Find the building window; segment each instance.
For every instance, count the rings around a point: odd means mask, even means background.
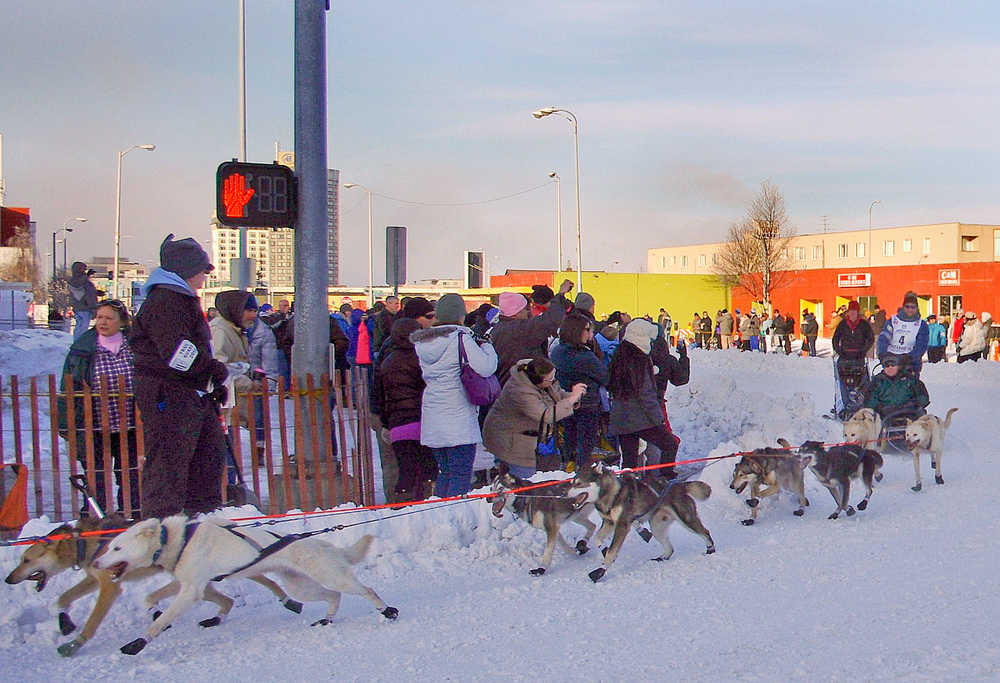
[[[894,248],[894,240],[888,240],[883,242],[883,256],[888,257],[894,256],[895,249]]]
[[[845,243],[839,243],[838,246],[838,258],[846,258],[848,255],[848,245]]]
[[[666,257],[661,257],[661,268],[665,268],[666,266]]]
[[[683,268],[687,268],[688,266],[688,256],[684,255],[683,254],[681,264]]]
[[[903,241],[903,253],[910,253],[912,250],[912,240],[906,237]]]
[[[806,251],[805,247],[795,247],[795,258],[798,260],[805,260]]]
[[[814,245],[812,248],[812,260],[820,260],[822,253],[822,245]]]
[[[700,254],[698,258],[698,265],[701,266],[705,266],[707,263],[707,258],[705,254]]]
[[[927,237],[923,237],[923,244],[922,249],[924,255],[929,255],[931,251],[931,238]]]
[[[978,236],[962,236],[962,252],[975,252],[979,251],[979,247]]]
[[[856,256],[860,258],[865,258],[865,252],[866,244],[863,242],[857,242],[856,245]]]
[[[678,256],[674,255],[670,257],[670,262],[672,266],[675,266],[677,263],[677,257]]]
[[[712,264],[714,265],[718,265],[718,254],[713,252],[712,257]]]

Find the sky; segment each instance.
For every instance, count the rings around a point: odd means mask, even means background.
[[[575,210],[572,124],[554,115],[537,121],[530,112],[549,105],[573,111],[579,121],[581,227],[584,269],[634,271],[644,267],[648,248],[721,240],[766,179],[782,189],[793,227],[800,233],[833,230],[867,227],[869,203],[874,227],[942,222],[1000,223],[1000,136],[996,131],[1000,101],[999,5],[988,2],[659,2],[642,0],[490,3],[471,1],[334,3],[327,14],[328,166],[373,190],[375,283],[384,281],[384,227],[408,226],[408,278],[458,277],[464,249],[484,249],[492,273],[509,268],[553,268],[556,260],[556,191],[547,174],[560,173],[564,249],[574,264]],[[30,206],[45,263],[52,232],[77,215],[88,219],[69,238],[69,259],[112,254],[117,154],[133,145],[153,143],[156,151],[133,150],[124,158],[121,255],[156,262],[159,242],[169,231],[208,243],[216,166],[239,152],[237,0],[54,0],[40,4],[3,0],[0,117],[7,206]],[[272,161],[275,142],[293,148],[293,3],[289,0],[247,0],[247,120],[249,161]],[[360,285],[367,280],[367,201],[363,190],[341,190],[341,281]]]

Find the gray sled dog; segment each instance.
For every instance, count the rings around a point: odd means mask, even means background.
[[[940,485],[944,483],[941,467],[945,432],[949,428],[952,416],[959,408],[953,408],[948,411],[944,420],[928,413],[914,420],[908,420],[905,427],[905,440],[913,455],[916,481],[912,491],[920,491],[922,487],[919,462],[921,452],[926,451],[930,453],[932,467],[935,471],[935,482]]]
[[[799,448],[801,453],[810,453],[814,461],[808,466],[817,478],[830,492],[838,507],[827,519],[837,519],[841,510],[848,516],[855,515],[855,508],[849,504],[850,486],[851,480],[860,478],[866,486],[866,496],[857,505],[857,510],[865,510],[873,491],[873,481],[881,481],[882,477],[880,470],[883,465],[882,455],[876,451],[855,445],[834,446],[826,449],[821,442],[806,441]]]
[[[111,536],[80,536],[81,532],[120,528],[127,523],[123,518],[110,518],[103,520],[85,518],[80,521],[78,527],[63,525],[53,530],[51,536],[69,535],[74,537],[36,543],[25,548],[19,563],[6,578],[7,584],[17,584],[23,581],[34,581],[36,591],[43,590],[51,578],[65,571],[76,568],[82,569],[85,574],[83,579],[60,595],[57,601],[59,630],[66,637],[78,628],[69,615],[70,607],[80,598],[98,590],[98,598],[79,635],[74,639],[58,646],[57,651],[63,656],[71,656],[96,633],[106,615],[121,593],[121,588],[108,571],[95,568],[92,563],[95,557],[109,542]],[[229,614],[234,601],[211,586],[206,586],[203,598],[217,605],[220,609],[216,617],[205,621],[204,626],[214,625],[213,621]],[[268,588],[289,610],[301,610],[301,605],[288,597],[278,585],[265,577],[254,577],[253,580]],[[179,584],[175,580],[146,596],[147,607],[178,592]],[[124,581],[135,581],[144,579],[163,571],[158,567],[146,567],[127,572],[120,578]]]
[[[569,482],[554,485],[521,495],[508,492],[534,483],[514,476],[501,466],[501,472],[492,483],[492,490],[498,494],[492,501],[492,514],[498,518],[503,516],[502,511],[507,508],[515,517],[522,519],[535,528],[546,532],[547,540],[541,566],[530,570],[531,575],[543,575],[549,567],[556,542],[568,553],[584,554],[590,549],[587,544],[597,527],[588,517],[594,508],[592,503],[587,502],[585,493],[579,494],[576,499],[564,496],[570,487]],[[573,521],[587,529],[585,536],[577,542],[575,548],[570,546],[559,531],[566,521]]]
[[[290,536],[277,540],[265,530],[242,528],[234,531],[210,519],[192,523],[184,514],[163,519],[149,519],[138,523],[117,537],[103,555],[95,559],[93,566],[110,571],[114,579],[142,567],[158,566],[171,573],[180,585],[178,595],[149,628],[145,638],[139,638],[121,647],[122,653],[134,655],[195,603],[211,581],[223,578],[246,578],[264,573],[280,574],[292,595],[306,601],[324,601],[328,603],[327,616],[312,625],[327,625],[338,609],[342,592],[365,596],[386,618],[396,619],[398,610],[385,604],[375,592],[358,581],[350,566],[362,561],[374,538],[367,534],[349,548],[337,548],[315,537],[307,537],[290,542]],[[276,542],[280,547],[273,552],[260,552]]]
[[[751,497],[745,501],[751,510],[751,518],[740,521],[744,525],[753,525],[757,517],[760,499],[776,494],[782,490],[792,493],[798,498],[799,507],[792,513],[796,516],[803,516],[805,507],[810,505],[805,495],[803,471],[812,458],[803,459],[787,450],[767,447],[754,450],[752,454],[744,455],[735,466],[730,488],[740,495],[749,484]],[[787,441],[779,440],[779,443],[787,444]]]
[[[610,547],[602,550],[604,554],[604,566],[591,571],[588,575],[594,583],[601,579],[616,558],[630,528],[634,525],[646,541],[654,537],[663,545],[663,554],[655,560],[668,560],[674,552],[668,534],[670,524],[676,520],[704,539],[707,547],[706,554],[715,553],[715,546],[712,537],[699,518],[695,501],[708,499],[712,489],[702,481],[678,482],[655,478],[648,480],[641,479],[630,473],[618,473],[601,463],[596,463],[590,467],[577,471],[567,495],[572,498],[586,492],[588,502],[593,503],[604,522],[594,539],[599,545],[612,530],[614,534]],[[649,521],[651,535],[643,534],[642,523]]]

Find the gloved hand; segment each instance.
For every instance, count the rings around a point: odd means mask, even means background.
[[[687,346],[683,339],[678,339],[676,346],[677,351],[679,356],[683,358],[687,356]]]
[[[228,398],[228,391],[225,385],[220,384],[213,389],[208,395],[211,399],[221,406],[225,404]]]

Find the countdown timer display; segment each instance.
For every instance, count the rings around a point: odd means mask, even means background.
[[[296,179],[293,171],[284,165],[240,162],[234,160],[220,164],[217,171],[217,215],[220,225],[255,227],[293,227],[296,219]]]

